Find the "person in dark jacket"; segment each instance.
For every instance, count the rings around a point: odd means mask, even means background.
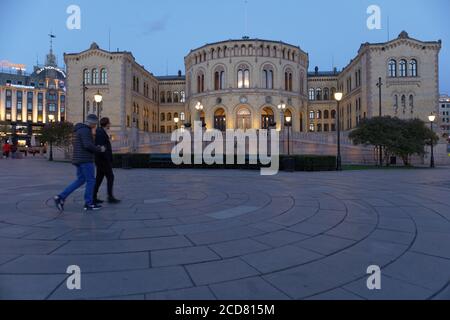
[[[89,115],[85,123],[84,124],[80,123],[75,126],[72,140],[73,148],[72,164],[76,167],[77,180],[70,185],[60,194],[54,197],[54,201],[57,208],[62,212],[64,209],[64,203],[68,196],[86,183],[84,198],[85,202],[84,210],[87,211],[98,210],[102,208],[94,202],[93,195],[95,184],[95,176],[94,155],[97,153],[104,153],[106,149],[105,146],[95,146],[92,131],[96,128],[98,120],[97,115]]]
[[[95,145],[102,145],[106,147],[105,153],[100,153],[96,154],[95,159],[96,169],[97,167],[96,183],[94,191],[94,202],[98,204],[104,203],[97,197],[99,189],[105,177],[106,177],[107,181],[107,186],[108,202],[115,204],[119,203],[121,201],[114,197],[113,192],[114,176],[112,166],[113,159],[111,142],[107,131],[110,127],[110,122],[109,118],[102,118],[100,121],[100,127],[96,129]]]

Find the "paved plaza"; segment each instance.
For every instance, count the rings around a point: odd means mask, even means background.
[[[312,173],[284,173],[271,177],[260,177],[259,171],[209,170],[116,170],[117,197],[123,200],[119,206],[106,205],[102,211],[88,214],[83,212],[82,190],[68,198],[64,214],[58,214],[50,198],[63,189],[74,177],[74,167],[65,163],[50,163],[41,159],[0,160],[0,299],[304,299],[450,299],[450,169],[377,170]],[[382,267],[381,290],[368,290],[367,285],[367,268],[373,264]],[[81,290],[67,290],[66,279],[70,276],[65,272],[70,264],[81,267]]]

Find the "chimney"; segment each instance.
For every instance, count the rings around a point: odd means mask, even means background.
[[[178,77],[181,77],[182,75],[182,71],[180,70],[178,70]]]
[[[317,65],[315,68],[315,75],[318,75],[319,69]]]

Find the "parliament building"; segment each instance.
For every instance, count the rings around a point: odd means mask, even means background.
[[[185,71],[172,76],[156,76],[137,62],[131,52],[123,51],[110,52],[100,48],[95,42],[85,52],[64,54],[67,76],[67,120],[71,122],[82,122],[83,114],[96,113],[110,118],[113,124],[112,131],[113,138],[122,148],[131,147],[152,133],[169,133],[178,128],[198,120],[203,121],[206,127],[222,130],[238,128],[247,129],[283,128],[286,119],[290,119],[293,132],[332,132],[336,130],[336,118],[339,111],[342,130],[353,130],[362,119],[379,115],[379,79],[381,78],[381,98],[382,114],[406,119],[415,118],[426,120],[430,113],[439,111],[439,56],[441,41],[423,41],[412,38],[404,31],[396,39],[383,43],[365,43],[361,45],[356,56],[344,68],[325,71],[309,65],[309,54],[300,47],[282,42],[247,38],[217,42],[192,50],[185,57]],[[337,90],[344,94],[338,111],[334,95]],[[100,106],[94,100],[95,93],[101,93],[103,100]],[[83,87],[86,91],[83,105]]]

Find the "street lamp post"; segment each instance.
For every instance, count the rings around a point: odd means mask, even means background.
[[[86,103],[85,98],[86,94],[86,90],[88,89],[86,86],[84,79],[82,85],[83,86],[82,91],[83,89],[83,106],[82,111],[83,123],[85,122],[86,118],[86,107],[85,109]]]
[[[94,99],[97,104],[97,113],[98,121],[98,125],[100,125],[100,111],[101,105],[103,98],[101,94],[98,89],[98,92],[94,95]]]
[[[49,157],[49,161],[54,161],[53,154],[53,141],[54,140],[50,139],[50,144]],[[52,114],[48,116],[49,122],[53,125],[54,121],[55,123],[55,119],[54,114],[53,116]]]
[[[292,122],[292,117],[288,116],[286,118],[286,122],[285,124],[287,128],[288,136],[288,156],[290,156],[290,129]]]
[[[197,102],[196,106],[195,104],[195,110],[196,108],[198,115],[200,121],[201,119],[201,112],[203,111],[204,107],[201,103],[202,102]],[[202,122],[202,126],[203,128],[203,124]]]
[[[278,106],[278,110],[280,111],[280,132],[283,128],[284,120],[284,113],[286,109],[286,105],[282,100],[281,102]]]
[[[376,84],[379,90],[379,116],[381,119],[382,115],[382,85],[383,87],[382,79],[380,76],[377,84]],[[381,144],[379,147],[379,162],[381,168],[383,165],[383,150]]]
[[[431,153],[430,168],[435,168],[434,151],[434,147],[433,138],[431,138]],[[431,130],[434,135],[433,124],[436,120],[436,116],[432,113],[433,114],[430,114],[428,118],[430,122],[431,126]]]
[[[334,96],[334,97],[337,102],[337,126],[336,124],[337,130],[337,157],[336,170],[341,172],[342,168],[341,150],[340,139],[340,130],[341,132],[340,125],[340,101],[341,101],[343,97],[343,93],[339,92],[336,92]]]
[[[278,106],[278,109],[280,113],[280,131],[283,131],[285,122],[285,117],[284,119],[285,114],[284,114],[286,109],[286,105],[282,100]],[[284,142],[283,144],[283,152],[284,150]]]

